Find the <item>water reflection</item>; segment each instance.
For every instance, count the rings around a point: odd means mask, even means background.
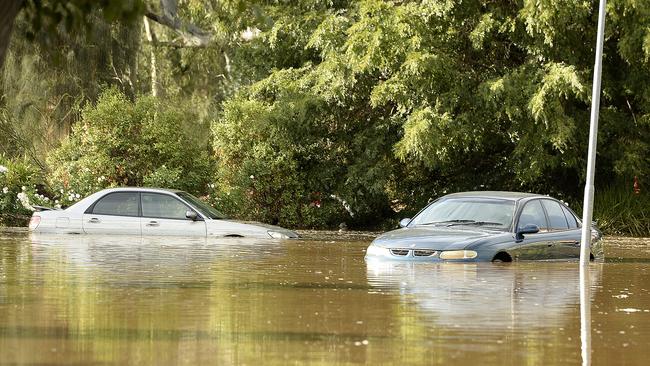
[[[29,236],[25,233],[0,233],[0,364],[225,364],[367,364],[581,364],[581,331],[577,263],[458,264],[392,263],[366,263],[363,258],[368,238],[340,238],[333,234],[327,238],[285,241],[209,240],[200,239],[79,236]],[[644,353],[650,344],[650,287],[650,266],[644,261],[592,264],[592,277],[588,280],[593,320],[593,364],[645,364]],[[616,248],[619,258],[648,258],[641,242],[631,250],[622,243]]]
[[[592,353],[591,344],[591,301],[592,303],[591,294],[591,279],[592,277],[591,270],[588,265],[581,265],[579,270],[580,272],[579,276],[580,286],[580,308],[581,340],[581,348],[582,366],[591,366],[591,351]]]
[[[579,303],[579,280],[576,263],[559,262],[549,263],[522,263],[498,265],[490,263],[453,264],[382,262],[374,261],[367,264],[369,283],[378,288],[396,288],[419,307],[423,314],[435,319],[432,324],[469,329],[500,329],[560,327],[566,324],[567,313],[572,312]],[[601,277],[602,265],[593,263],[590,286],[597,285]]]

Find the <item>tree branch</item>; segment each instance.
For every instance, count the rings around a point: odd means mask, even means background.
[[[183,22],[178,18],[176,0],[161,0],[162,15],[157,14],[149,9],[146,11],[145,16],[155,22],[171,29],[180,36],[175,43],[182,47],[204,47],[219,46],[220,44],[214,35],[201,29],[193,24]]]

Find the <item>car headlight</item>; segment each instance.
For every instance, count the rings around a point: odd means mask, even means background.
[[[439,257],[444,260],[465,259],[472,259],[477,257],[477,252],[470,250],[457,250],[453,251],[444,251],[440,253]]]
[[[270,237],[274,239],[289,239],[290,237],[290,236],[284,233],[279,232],[275,231],[269,231],[267,232]]]
[[[385,256],[389,253],[389,249],[379,247],[375,245],[371,244],[372,245],[369,245],[366,251],[366,255],[367,257],[378,256]]]

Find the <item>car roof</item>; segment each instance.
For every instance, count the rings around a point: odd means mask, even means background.
[[[151,192],[158,192],[175,193],[184,192],[180,190],[160,188],[150,187],[117,187],[115,188],[110,188],[100,191],[104,193],[119,192],[130,191]]]
[[[461,192],[449,194],[441,198],[456,198],[469,197],[488,198],[509,200],[513,201],[517,201],[525,198],[540,197],[548,197],[543,195],[539,194],[520,192],[500,191],[471,191],[467,192]]]

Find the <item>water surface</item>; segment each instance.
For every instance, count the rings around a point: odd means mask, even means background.
[[[311,364],[320,365],[385,364],[581,365],[579,283],[577,262],[542,262],[491,264],[446,264],[365,262],[363,256],[371,237],[309,234],[310,238],[294,241],[202,240],[64,235],[30,236],[24,232],[0,231],[0,364],[21,365],[91,364],[104,365],[143,364],[167,365],[178,364],[260,365]],[[590,264],[592,359],[594,365],[646,365],[650,347],[650,239],[610,239],[606,246],[607,262]]]

